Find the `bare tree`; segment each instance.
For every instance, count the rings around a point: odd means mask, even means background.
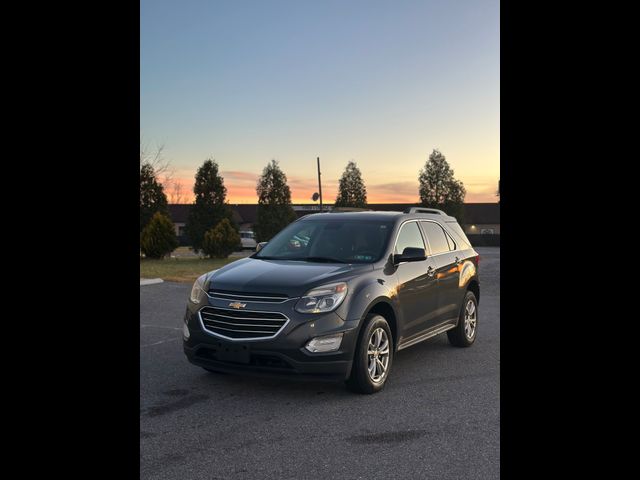
[[[141,136],[140,141],[140,170],[145,163],[151,166],[156,176],[167,191],[172,184],[175,170],[171,165],[171,162],[165,158],[164,154],[165,144],[157,144],[155,148],[151,148],[148,143]]]
[[[172,181],[172,187],[170,197],[170,203],[174,204],[178,204],[183,203],[184,197],[181,183],[178,181]]]

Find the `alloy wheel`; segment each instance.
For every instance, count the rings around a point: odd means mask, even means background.
[[[464,322],[464,326],[465,334],[468,340],[472,340],[475,336],[477,321],[477,312],[475,303],[473,300],[469,299],[465,307]]]
[[[371,334],[369,338],[367,355],[368,357],[368,375],[372,382],[377,383],[381,383],[386,375],[390,356],[390,345],[389,338],[386,332],[383,328],[377,327]]]

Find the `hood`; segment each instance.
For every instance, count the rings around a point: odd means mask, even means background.
[[[334,264],[279,260],[263,260],[247,258],[229,264],[214,272],[210,278],[209,289],[213,288],[221,290],[236,291],[248,293],[265,293],[282,294],[292,297],[299,297],[315,286],[336,281],[343,281],[358,272],[373,270],[373,264]]]

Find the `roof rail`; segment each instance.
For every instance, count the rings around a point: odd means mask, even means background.
[[[348,212],[357,212],[370,211],[372,210],[368,208],[350,207],[334,207],[333,209],[328,212],[332,213],[331,212],[335,213]]]
[[[418,213],[437,214],[446,216],[447,214],[443,211],[438,209],[419,207],[412,207],[405,209],[403,213]]]

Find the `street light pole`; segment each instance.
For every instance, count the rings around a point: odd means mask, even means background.
[[[317,158],[317,162],[318,180],[319,192],[320,208],[320,212],[323,212],[322,190],[321,185],[321,179],[320,164],[320,160],[318,156]]]

